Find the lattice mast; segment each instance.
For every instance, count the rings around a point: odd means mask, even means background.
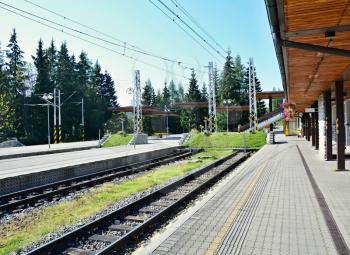
[[[249,86],[249,109],[250,117],[249,115],[250,123],[250,130],[254,132],[257,130],[257,108],[256,91],[255,74],[255,70],[253,60],[251,57],[249,60]]]
[[[208,69],[209,67],[209,73],[208,92],[208,106],[209,124],[209,128],[210,132],[216,132],[216,119],[217,121],[216,114],[216,102],[215,87],[213,62],[209,62]]]
[[[134,84],[133,95],[133,105],[134,125],[134,135],[142,132],[142,108],[141,102],[142,94],[141,96],[140,76],[140,72],[139,70],[135,70]]]

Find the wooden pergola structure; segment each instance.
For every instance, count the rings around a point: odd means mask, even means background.
[[[142,113],[144,116],[155,117],[167,117],[165,116],[172,117],[179,117],[179,114],[169,111],[162,111],[154,107],[150,106],[143,106],[142,109]],[[129,112],[133,112],[133,106],[127,106],[123,107],[109,108],[110,111],[115,112],[122,112],[126,113]]]
[[[303,112],[310,107],[324,109],[326,131],[320,137],[325,139],[325,158],[329,161],[332,157],[332,117],[331,104],[334,97],[336,106],[337,162],[338,169],[345,170],[345,136],[344,113],[344,99],[348,94],[350,87],[349,77],[350,73],[350,11],[349,2],[344,0],[324,0],[320,1],[300,0],[296,1],[286,0],[265,0],[273,39],[281,73],[284,89],[287,99],[296,102],[297,111]],[[310,115],[304,114],[305,121],[304,130],[307,141],[312,135],[312,145],[319,150],[319,130],[318,121],[319,117],[317,111]]]
[[[257,100],[268,99],[281,99],[285,97],[285,93],[282,91],[263,91],[261,92],[257,92],[256,95]]]
[[[183,103],[178,103],[174,106],[182,109],[199,109],[208,108],[208,102],[185,102]],[[232,112],[236,112],[249,111],[249,106],[237,106],[231,105],[233,106],[217,106],[216,109],[217,112],[227,112],[225,111]]]

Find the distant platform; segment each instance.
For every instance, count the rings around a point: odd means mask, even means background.
[[[69,143],[51,144],[49,149],[49,144],[40,145],[26,146],[18,147],[0,148],[0,160],[13,158],[26,157],[41,155],[58,153],[74,151],[85,150],[98,147],[99,143],[97,139],[92,141],[74,142]]]
[[[150,139],[150,144],[131,146],[121,146],[86,150],[45,155],[10,159],[5,159],[0,161],[0,194],[3,194],[44,184],[78,176],[138,162],[166,155],[174,152],[178,147],[179,137],[171,139],[169,136],[167,139],[154,140]]]

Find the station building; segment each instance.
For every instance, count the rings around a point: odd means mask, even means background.
[[[345,170],[345,159],[347,148],[350,148],[350,33],[350,2],[343,0],[293,0],[265,0],[270,26],[281,74],[286,99],[295,102],[297,111],[302,117],[302,135],[309,141],[325,160],[337,159],[337,170]]]

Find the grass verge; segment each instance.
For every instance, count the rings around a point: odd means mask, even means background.
[[[170,180],[175,177],[181,176],[192,170],[219,158],[226,156],[231,152],[227,150],[211,150],[197,154],[193,157],[201,160],[187,160],[160,167],[153,171],[127,181],[117,184],[111,183],[107,183],[97,188],[92,188],[90,193],[75,200],[63,202],[46,208],[39,212],[29,214],[22,216],[19,220],[14,223],[3,224],[0,229],[0,255],[8,254],[28,245],[33,242],[37,241],[44,236],[51,232],[58,231],[61,227],[71,225],[76,223],[80,220],[94,215],[106,208],[109,205],[127,197],[152,187]],[[200,158],[211,154],[212,158]]]
[[[223,132],[218,133],[214,133],[207,136],[202,133],[193,133],[192,142],[192,147],[195,148],[244,148],[244,133],[229,132],[228,134]],[[247,148],[260,148],[266,144],[266,137],[265,133],[261,131],[261,132],[252,133],[246,132],[246,142]],[[189,146],[191,141],[187,141],[183,146]]]
[[[132,135],[130,134],[123,135],[121,134],[114,134],[101,146],[104,147],[110,147],[123,145],[127,145],[130,141],[132,139]]]

